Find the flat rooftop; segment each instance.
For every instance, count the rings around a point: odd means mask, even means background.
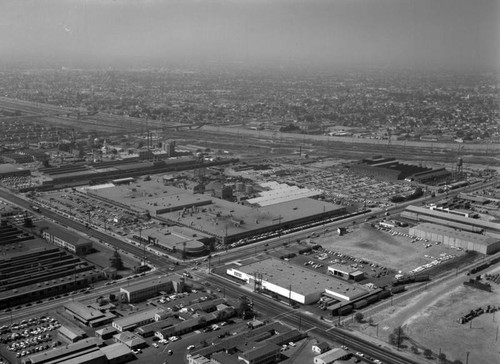
[[[452,228],[440,225],[429,223],[422,223],[414,227],[417,229],[431,233],[440,234],[446,235],[460,240],[469,241],[473,243],[487,246],[498,242],[498,239],[491,237],[479,234],[469,232],[465,231],[458,231]]]
[[[0,175],[14,172],[25,171],[29,171],[28,169],[17,165],[11,164],[0,164]]]
[[[366,290],[354,284],[349,283],[296,265],[291,264],[279,259],[271,258],[234,268],[251,276],[256,272],[263,273],[263,279],[282,287],[287,287],[291,286],[292,291],[296,292],[303,295],[310,295],[326,289],[337,292],[345,296],[349,297],[349,300],[359,297],[368,293]]]
[[[188,213],[181,216],[178,212],[166,213],[161,214],[160,216],[171,220],[179,222],[183,225],[215,235],[220,237],[252,232],[252,231],[271,227],[280,224],[292,222],[323,214],[339,215],[346,211],[344,207],[326,202],[305,198],[280,203],[258,208],[238,204],[215,198],[212,198],[212,204],[198,207]]]
[[[165,284],[169,284],[173,281],[172,277],[165,277],[163,278],[156,279],[138,283],[128,286],[124,287],[120,287],[121,290],[128,292],[132,292],[141,291],[148,288],[155,286],[159,286]]]
[[[64,305],[65,308],[81,318],[86,321],[89,321],[104,317],[104,314],[100,311],[76,301],[72,301],[65,304]]]
[[[491,222],[477,219],[469,218],[454,214],[441,211],[433,210],[427,208],[411,205],[406,208],[406,211],[425,215],[439,218],[453,221],[464,224],[469,225],[475,226],[495,231],[500,231],[500,224],[498,223]]]
[[[171,249],[174,247],[179,250],[182,250],[185,244],[187,249],[198,249],[204,247],[204,244],[199,239],[208,239],[212,236],[189,229],[180,229],[180,227],[174,226],[158,228],[151,228],[142,230],[142,237],[151,237],[156,239],[156,244],[158,244]]]
[[[171,186],[166,186],[153,180],[151,181],[145,181],[135,182],[128,185],[101,188],[90,191],[92,194],[111,201],[149,211],[153,216],[158,213],[176,211],[189,207],[210,204],[211,197],[192,193],[186,190]]]
[[[43,221],[43,222],[36,226],[39,231],[42,229],[46,232],[76,246],[83,245],[92,244],[91,240],[80,235],[79,233],[71,231],[64,227],[48,222]]]
[[[272,181],[259,184],[268,190],[260,192],[258,197],[247,200],[248,203],[252,204],[256,204],[260,206],[267,206],[300,199],[310,197],[321,195],[324,192],[320,190],[313,190],[306,188],[301,188],[283,183],[279,183]]]

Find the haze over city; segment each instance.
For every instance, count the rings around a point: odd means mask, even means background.
[[[0,0],[0,364],[179,364],[445,364],[500,363],[498,347],[500,299],[500,1],[487,0]]]
[[[383,67],[397,66],[412,69],[440,68],[463,69],[498,69],[499,51],[499,2],[494,0],[469,1],[465,0],[280,0],[269,1],[259,0],[184,0],[113,1],[109,0],[3,0],[0,5],[0,50],[3,62],[69,66],[85,65],[109,67],[147,64],[162,66],[177,64],[239,63],[250,66],[254,64],[268,64],[279,67],[291,65],[330,67],[340,65]]]

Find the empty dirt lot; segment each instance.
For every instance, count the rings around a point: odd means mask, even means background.
[[[405,333],[412,340],[405,340],[404,345],[408,351],[413,345],[419,348],[421,359],[424,348],[428,348],[436,354],[440,351],[446,354],[448,359],[466,361],[467,352],[469,352],[469,363],[495,363],[500,362],[500,341],[497,341],[496,334],[500,321],[500,312],[492,313],[485,313],[473,319],[471,323],[460,324],[457,320],[463,315],[474,309],[488,305],[500,306],[500,285],[492,283],[493,292],[488,292],[469,287],[463,286],[463,282],[470,277],[459,275],[425,291],[403,303],[392,306],[379,312],[371,317],[379,326],[378,337],[383,340],[387,340],[388,336],[395,327],[402,326]],[[363,324],[358,329],[374,337],[378,334],[376,325]],[[500,272],[500,265],[488,272]]]

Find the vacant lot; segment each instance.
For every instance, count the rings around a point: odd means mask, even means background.
[[[487,292],[472,288],[463,286],[463,282],[470,277],[462,275],[444,282],[411,298],[407,301],[387,308],[370,317],[379,325],[379,331],[375,325],[362,324],[359,329],[368,334],[386,340],[395,327],[401,326],[410,340],[405,340],[404,345],[408,351],[412,346],[416,346],[419,350],[421,358],[424,349],[428,348],[436,354],[440,351],[446,354],[448,359],[466,361],[467,352],[469,352],[469,363],[493,363],[500,362],[500,346],[496,338],[497,327],[500,320],[500,312],[483,314],[473,319],[471,323],[461,324],[457,322],[460,317],[474,309],[488,305],[500,306],[500,285],[492,284],[494,292]],[[500,272],[500,266],[493,271]]]
[[[380,231],[374,228],[369,224],[362,224],[359,229],[355,229],[343,236],[339,236],[334,234],[322,236],[317,241],[326,249],[332,250],[353,256],[365,259],[383,266],[407,272],[417,267],[430,262],[443,253],[457,256],[463,253],[443,245],[433,245],[427,249],[422,242],[411,243],[412,239],[398,235],[394,236],[387,232]]]

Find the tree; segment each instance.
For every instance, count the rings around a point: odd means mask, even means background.
[[[110,259],[110,263],[111,267],[115,268],[118,270],[122,270],[124,267],[122,259],[120,255],[116,249]]]
[[[454,363],[452,364],[463,364],[462,361],[458,360],[456,360],[452,362]]]
[[[374,321],[372,317],[371,317],[369,318],[368,319],[368,323],[371,327],[373,325]]]
[[[399,347],[402,343],[405,337],[402,327],[398,327],[394,329],[392,334],[389,335],[389,343],[395,346],[397,346]]]
[[[361,312],[357,312],[354,316],[355,321],[359,323],[360,322],[363,320],[364,316]]]
[[[402,196],[398,195],[394,196],[393,195],[390,199],[391,202],[396,203],[404,202],[405,200],[406,199]]]
[[[198,320],[198,325],[199,327],[203,327],[206,325],[206,321],[207,322],[205,317],[204,316],[200,316]]]
[[[239,298],[239,302],[236,311],[237,309],[237,313],[240,317],[240,314],[243,319],[250,317],[253,312],[250,301],[249,300],[247,296],[242,296]]]
[[[445,361],[446,363],[446,354],[441,352],[438,356],[439,361],[444,363]]]
[[[24,220],[24,227],[26,227],[30,228],[34,226],[33,221],[30,217],[25,217]]]
[[[429,349],[425,349],[423,353],[426,358],[430,358],[432,355],[433,354],[431,350]]]
[[[392,333],[390,334],[389,334],[388,338],[389,344],[393,345],[397,345],[397,337]]]

